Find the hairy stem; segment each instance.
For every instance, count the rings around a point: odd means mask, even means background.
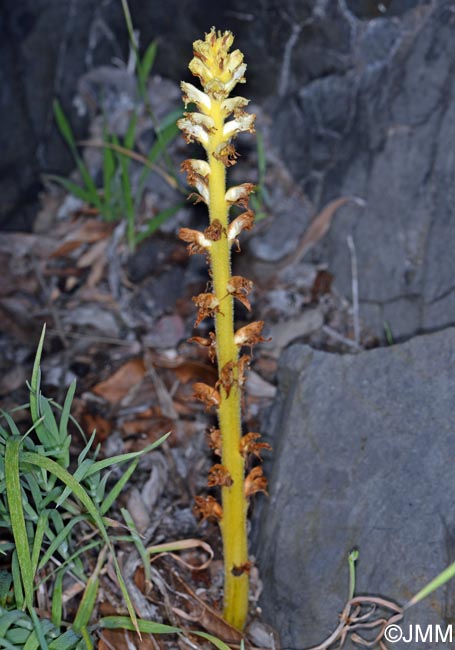
[[[241,424],[241,395],[238,384],[234,382],[228,396],[224,388],[220,389],[221,401],[218,411],[219,426],[222,439],[222,464],[228,470],[233,482],[231,486],[222,488],[222,498],[223,516],[220,524],[223,542],[225,579],[224,584],[224,615],[227,621],[238,629],[242,629],[246,620],[248,609],[248,574],[239,570],[237,576],[235,569],[244,566],[248,560],[247,533],[247,502],[244,492],[244,459],[240,452]],[[234,341],[233,298],[227,293],[227,285],[231,275],[230,245],[225,231],[220,240],[213,243],[210,258],[214,294],[220,302],[220,311],[215,318],[218,369],[219,377],[224,366],[231,362],[238,363],[238,349]],[[211,137],[209,151],[210,179],[209,183],[210,199],[209,210],[211,223],[217,219],[226,230],[228,222],[228,206],[225,199],[226,185],[224,164],[213,156],[213,152],[220,143],[224,120],[219,102],[213,101],[211,114],[215,123],[214,133]]]

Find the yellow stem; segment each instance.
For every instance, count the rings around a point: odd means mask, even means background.
[[[248,610],[248,574],[240,569],[248,562],[247,527],[247,503],[244,493],[244,460],[240,452],[241,424],[241,395],[237,383],[233,384],[228,398],[225,389],[221,387],[221,402],[218,412],[219,426],[222,438],[222,464],[228,471],[233,481],[232,487],[222,487],[222,499],[223,515],[221,523],[224,557],[225,580],[224,585],[224,616],[229,623],[240,630],[245,626]],[[220,240],[212,243],[210,259],[214,293],[220,302],[220,311],[215,318],[218,369],[219,375],[226,363],[238,361],[238,349],[234,341],[233,298],[227,294],[227,285],[231,275],[230,244],[225,231]],[[224,120],[220,102],[212,99],[211,115],[215,124],[215,129],[211,135],[208,150],[210,168],[209,185],[210,201],[209,210],[211,223],[217,218],[227,230],[229,207],[225,201],[226,183],[226,172],[224,164],[213,156],[213,152],[223,139],[222,135]],[[236,566],[240,575],[234,575]],[[237,368],[233,376],[237,378]]]

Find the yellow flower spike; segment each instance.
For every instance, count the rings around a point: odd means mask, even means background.
[[[221,455],[221,463],[212,468],[208,483],[221,489],[222,507],[211,497],[198,497],[197,504],[203,517],[214,516],[219,519],[223,541],[225,574],[224,589],[224,616],[229,623],[241,631],[244,627],[248,612],[249,567],[247,537],[248,496],[265,488],[265,479],[257,474],[251,474],[245,484],[245,451],[241,444],[241,395],[250,358],[247,354],[239,357],[240,347],[264,340],[261,336],[262,323],[253,324],[234,333],[234,297],[250,309],[247,296],[253,284],[243,277],[231,275],[231,249],[241,231],[252,229],[254,214],[248,208],[249,195],[254,189],[253,184],[247,183],[226,189],[226,168],[236,163],[237,154],[231,141],[242,131],[254,132],[254,116],[243,111],[249,100],[242,97],[228,97],[237,83],[244,83],[246,67],[240,50],[229,51],[235,37],[229,32],[218,32],[213,28],[204,38],[193,43],[194,56],[188,67],[201,82],[204,92],[184,81],[181,85],[185,104],[194,103],[199,112],[186,114],[178,123],[187,141],[198,141],[206,151],[207,161],[186,160],[182,166],[188,176],[188,182],[196,188],[209,207],[210,226],[200,235],[189,229],[180,229],[180,237],[189,244],[189,253],[208,252],[212,293],[201,294],[192,299],[198,309],[196,325],[208,316],[215,319],[216,338],[212,333],[209,339],[194,337],[194,341],[208,348],[212,359],[216,356],[219,377],[214,388],[199,383],[194,386],[195,396],[209,408],[216,407],[219,425],[210,444]],[[232,205],[241,205],[247,210],[230,222],[229,212]]]

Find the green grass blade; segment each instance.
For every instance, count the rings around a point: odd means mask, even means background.
[[[455,576],[455,562],[454,562],[426,585],[415,595],[408,601],[404,607],[405,610],[411,607],[421,601],[427,597],[434,591],[443,585],[450,580]]]
[[[11,567],[13,583],[14,595],[16,606],[21,609],[24,607],[24,596],[21,579],[19,562],[16,549],[13,551]]]
[[[144,98],[147,90],[146,84],[155,60],[157,52],[157,45],[156,41],[152,41],[147,48],[140,62],[138,62],[138,72],[137,70],[139,89],[141,98]]]
[[[138,463],[138,459],[135,459],[130,465],[118,481],[113,487],[108,494],[101,505],[100,512],[103,516],[107,512],[114,502],[118,497],[122,490],[129,480],[136,468]]]
[[[138,619],[138,626],[141,632],[148,634],[182,634],[183,630],[174,626]],[[100,626],[109,629],[124,629],[134,631],[131,621],[126,617],[118,616],[109,616],[102,618],[99,622]],[[204,632],[194,631],[190,633],[210,641],[219,650],[230,650],[229,646],[212,635]]]
[[[42,550],[42,545],[47,526],[48,526],[49,512],[45,510],[40,513],[35,532],[35,536],[33,541],[32,558],[31,556],[32,568],[32,572],[34,576],[37,570],[40,554]]]
[[[72,181],[63,177],[56,175],[50,174],[45,177],[59,184],[69,193],[78,198],[86,203],[91,203],[92,193],[86,189],[78,185]]]
[[[190,633],[210,641],[218,650],[230,650],[229,646],[227,646],[224,642],[217,638],[212,635],[205,632],[197,631],[193,631]]]
[[[53,103],[53,109],[56,122],[60,132],[70,148],[74,153],[76,150],[76,144],[72,129],[59,101],[56,98]]]
[[[169,436],[171,432],[168,432],[152,443],[143,449],[135,452],[131,452],[115,456],[94,462],[85,476],[89,476],[95,473],[103,470],[113,465],[129,461],[139,457],[151,451],[163,443]]]
[[[70,412],[76,388],[76,378],[71,383],[68,389],[63,406],[60,417],[59,428],[60,441],[63,442],[68,435],[68,423],[70,415]]]
[[[7,441],[5,452],[6,491],[13,535],[16,546],[16,550],[25,597],[25,601],[30,613],[33,608],[33,587],[34,575],[31,556],[25,522],[20,482],[19,467],[19,453],[21,445],[21,439],[16,436]]]
[[[349,554],[348,558],[349,572],[349,587],[348,600],[352,599],[355,595],[356,575],[356,568],[355,564],[358,559],[359,555],[359,551],[357,549],[353,549]]]
[[[94,610],[99,586],[99,576],[105,561],[107,548],[104,548],[99,555],[95,569],[88,581],[82,598],[77,611],[72,627],[77,633],[81,633],[82,630],[87,627]]]
[[[63,584],[64,572],[60,570],[57,574],[54,581],[52,593],[51,614],[51,619],[54,626],[58,629],[60,629],[62,621],[63,605]]]
[[[39,401],[41,376],[40,365],[46,329],[46,324],[44,324],[35,357],[32,373],[29,396],[30,404],[30,410],[36,433],[42,445],[47,438],[47,432],[41,420],[41,414],[39,410]]]
[[[74,517],[60,530],[44,553],[39,563],[38,568],[41,569],[45,566],[55,552],[60,549],[62,545],[70,536],[72,530],[74,526],[78,524],[78,523],[87,519],[86,515],[79,515]]]
[[[158,132],[157,136],[157,140],[152,147],[147,157],[150,163],[155,163],[164,152],[173,139],[179,134],[179,130],[177,126],[176,121],[173,120],[170,124]]]
[[[157,229],[180,209],[186,204],[180,203],[176,205],[166,209],[162,211],[149,220],[147,224],[145,229],[136,234],[136,244],[141,242],[154,233]]]
[[[124,139],[123,146],[128,149],[133,149],[134,147],[136,136],[136,130],[138,118],[137,113],[133,112],[130,119],[126,133]]]
[[[134,544],[141,558],[144,569],[145,578],[147,583],[151,584],[152,581],[151,574],[150,558],[134,522],[129,512],[126,508],[121,508],[121,513],[129,530]]]
[[[80,639],[80,636],[76,634],[73,630],[69,630],[63,634],[49,644],[49,650],[73,650]]]
[[[148,634],[178,634],[183,631],[179,628],[164,624],[138,619],[137,626],[141,632]],[[106,629],[124,629],[132,631],[136,630],[129,618],[122,616],[109,616],[101,619],[100,618],[99,625]]]
[[[133,625],[137,630],[137,618],[123,578],[121,574],[119,565],[110,539],[101,516],[92,500],[74,477],[65,469],[52,460],[32,452],[24,452],[23,457],[24,461],[42,468],[56,476],[73,492],[89,513],[99,530],[112,555],[116,574],[122,594],[125,600],[128,611],[133,623]]]

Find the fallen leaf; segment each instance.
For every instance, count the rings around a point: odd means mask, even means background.
[[[352,196],[346,196],[330,201],[312,221],[309,226],[302,239],[295,250],[284,258],[278,264],[278,268],[282,268],[291,263],[300,261],[310,249],[320,241],[327,233],[331,225],[333,217],[338,209],[344,205],[351,202],[361,206],[365,206],[365,200]]]
[[[145,374],[145,366],[142,359],[134,359],[129,361],[122,366],[112,375],[106,380],[96,385],[91,391],[102,397],[112,404],[120,402],[129,392],[132,388],[141,382]]]
[[[305,310],[295,318],[279,323],[272,327],[272,333],[273,349],[268,349],[268,353],[273,356],[278,357],[283,349],[296,338],[307,336],[321,328],[324,323],[324,317],[320,310],[315,308]]]
[[[96,436],[97,442],[104,442],[108,438],[112,431],[112,423],[108,420],[98,414],[92,414],[88,412],[84,412],[81,417],[82,417],[83,426],[84,430],[90,433],[96,430]]]
[[[76,222],[76,227],[72,230],[66,236],[61,244],[54,250],[50,256],[52,258],[65,256],[82,245],[88,243],[95,243],[111,235],[114,225],[95,219],[83,219]]]
[[[319,270],[316,275],[311,290],[311,302],[317,302],[320,296],[330,293],[332,284],[334,277],[331,273],[326,270]]]

